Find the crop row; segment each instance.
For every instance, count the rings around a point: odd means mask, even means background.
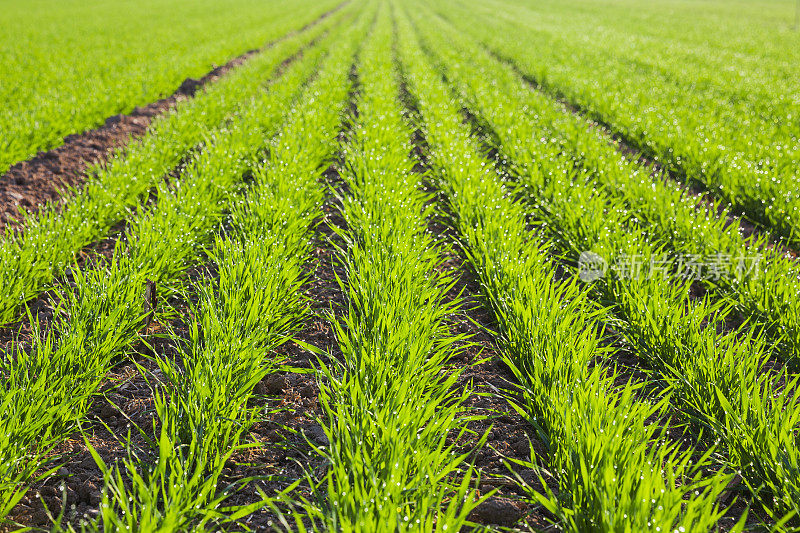
[[[444,301],[453,282],[452,275],[436,271],[442,259],[427,229],[427,195],[420,191],[420,177],[413,172],[414,161],[410,158],[410,129],[401,113],[398,79],[392,61],[392,39],[389,6],[383,2],[374,29],[365,41],[356,72],[360,83],[356,104],[358,114],[343,150],[342,183],[338,194],[344,227],[339,229],[340,288],[346,297],[346,307],[334,323],[341,357],[322,366],[323,377],[319,399],[324,415],[322,422],[329,444],[320,451],[327,460],[327,473],[314,483],[314,499],[304,506],[305,515],[313,519],[316,529],[348,531],[458,531],[475,502],[468,495],[472,474],[450,439],[464,432],[463,402],[469,391],[451,392],[459,373],[442,372],[442,367],[458,349],[459,336],[449,334],[447,320],[459,303]]]
[[[615,387],[617,374],[591,362],[612,357],[612,350],[603,345],[596,331],[597,312],[588,299],[588,291],[573,280],[557,282],[556,265],[547,257],[548,247],[539,244],[527,228],[526,205],[509,197],[492,163],[483,157],[478,139],[472,137],[448,88],[432,72],[431,64],[420,49],[407,22],[403,20],[404,48],[410,86],[416,97],[435,181],[444,193],[462,251],[477,276],[486,303],[497,322],[502,353],[518,379],[520,393],[514,407],[537,429],[546,447],[549,473],[557,478],[558,491],[535,492],[527,485],[531,495],[557,518],[560,526],[573,531],[602,530],[672,530],[681,526],[693,531],[710,530],[721,516],[715,499],[726,484],[723,476],[702,477],[700,468],[705,461],[693,462],[690,452],[680,452],[676,444],[664,440],[662,430],[648,421],[664,409],[664,401],[653,404],[636,400],[638,386],[630,382]]]
[[[667,255],[697,264],[684,266],[683,276],[705,285],[706,289],[729,301],[744,315],[765,328],[772,340],[781,345],[780,356],[787,361],[793,360],[800,351],[800,272],[794,259],[769,246],[767,235],[748,239],[742,236],[738,221],[718,205],[709,205],[683,191],[668,181],[654,179],[648,167],[629,160],[612,147],[604,135],[548,97],[527,88],[525,82],[508,67],[475,47],[473,42],[461,35],[460,41],[470,46],[472,56],[482,75],[494,77],[508,90],[507,96],[516,106],[492,107],[484,103],[481,112],[509,160],[523,165],[519,172],[527,175],[528,195],[536,200],[544,187],[557,187],[560,182],[567,188],[549,205],[539,205],[541,209],[556,212],[580,203],[580,199],[569,199],[574,181],[586,184],[618,209],[626,227],[639,228],[655,245],[664,247],[659,261]],[[587,247],[583,250],[599,253],[610,266],[615,260],[604,250]],[[465,89],[464,96],[478,106],[476,89]],[[592,218],[595,233],[601,231],[606,222],[601,218]],[[632,253],[626,259],[647,263],[650,258]],[[517,121],[516,108],[527,110],[523,120]],[[567,180],[552,179],[554,172],[569,176]],[[474,75],[475,69],[462,72],[465,79]],[[451,28],[449,34],[458,34]]]
[[[195,530],[244,517],[265,504],[225,507],[225,500],[237,487],[219,490],[223,467],[236,451],[259,444],[245,441],[250,428],[262,415],[261,409],[252,405],[254,386],[283,362],[274,350],[302,325],[309,309],[301,290],[307,275],[304,268],[309,255],[309,232],[319,215],[324,191],[316,181],[332,155],[349,89],[348,72],[357,43],[355,32],[333,44],[317,78],[305,89],[280,133],[269,144],[269,156],[252,168],[254,182],[240,202],[233,205],[226,228],[219,234],[209,253],[210,274],[192,289],[198,296],[190,340],[173,337],[176,343],[185,345],[179,361],[162,356],[157,359],[166,381],[162,389],[154,391],[160,438],[152,442],[155,461],[140,463],[130,458],[123,467],[105,468],[104,498],[98,523],[106,530]],[[370,18],[364,9],[353,27],[365,27]]]
[[[155,121],[147,135],[113,157],[109,163],[92,171],[95,175],[80,192],[68,198],[64,209],[46,208],[26,220],[24,234],[8,235],[0,244],[0,283],[4,288],[0,298],[0,324],[16,319],[20,307],[52,285],[53,278],[63,273],[81,248],[105,236],[117,222],[145,208],[141,204],[153,187],[157,186],[172,172],[181,173],[181,167],[205,150],[211,139],[225,130],[227,123],[243,112],[245,104],[255,95],[259,94],[282,62],[325,34],[347,15],[341,11],[306,31],[286,39],[258,55],[193,99],[180,103],[174,111]]]
[[[551,167],[556,166],[564,173],[578,173],[571,181],[583,181],[598,189],[597,194],[603,195],[627,213],[627,225],[637,226],[647,232],[649,239],[664,246],[676,256],[698,262],[683,273],[734,304],[738,310],[766,328],[774,341],[783,345],[781,357],[791,361],[800,348],[800,306],[797,262],[768,245],[768,236],[747,239],[742,236],[737,220],[718,205],[707,205],[666,181],[653,179],[648,168],[628,159],[611,147],[604,136],[579,118],[564,112],[564,108],[542,94],[528,90],[519,76],[486,53],[476,50],[474,57],[483,71],[502,80],[517,105],[530,111],[522,122],[517,122],[513,114],[504,108],[484,108],[486,118],[509,159],[530,161],[522,172],[529,174],[530,196],[535,197],[546,183],[558,182],[550,179]],[[532,138],[540,139],[536,146],[527,141]],[[556,205],[541,207],[551,210],[561,209]],[[475,95],[464,93],[465,98],[474,99]]]
[[[2,515],[6,514],[22,496],[32,476],[43,464],[50,451],[79,426],[111,365],[138,339],[143,320],[142,296],[148,281],[154,281],[163,298],[177,289],[181,275],[198,262],[213,238],[212,232],[245,189],[245,176],[263,156],[267,142],[276,132],[303,85],[318,67],[330,34],[323,43],[306,51],[301,58],[291,64],[269,88],[256,91],[241,102],[241,112],[212,134],[207,135],[205,148],[186,163],[180,178],[173,183],[159,185],[156,207],[131,218],[123,239],[118,240],[110,260],[101,259],[86,269],[72,269],[72,283],[59,286],[60,303],[55,316],[60,316],[27,351],[20,345],[4,355],[2,373],[5,384],[2,393],[0,420],[3,434],[0,438]]]
[[[538,473],[538,484],[517,476],[518,489],[559,528],[574,531],[713,531],[722,525],[736,531],[755,516],[773,526],[797,527],[800,514],[800,392],[795,359],[800,350],[800,302],[795,261],[769,246],[769,235],[745,238],[735,217],[720,204],[707,205],[611,146],[610,138],[544,92],[533,89],[516,70],[439,14],[439,3],[358,0],[298,35],[288,37],[156,123],[149,135],[120,153],[60,210],[49,208],[29,220],[26,230],[0,244],[0,279],[12,288],[0,303],[0,320],[15,319],[22,305],[48,288],[55,313],[46,324],[30,310],[31,342],[13,342],[0,359],[0,523],[36,483],[50,477],[61,463],[60,444],[94,425],[88,415],[118,361],[131,356],[154,396],[152,427],[139,427],[140,445],[127,438],[127,458],[110,465],[85,441],[104,476],[99,514],[85,529],[134,531],[221,530],[267,507],[290,529],[459,531],[493,493],[478,496],[479,474],[471,459],[489,437],[469,430],[471,386],[463,386],[457,361],[471,338],[451,331],[466,301],[455,291],[459,275],[474,276],[501,358],[514,374],[514,390],[499,391],[544,446],[510,467]],[[344,303],[327,314],[336,342],[316,360],[323,438],[311,443],[320,465],[275,496],[224,473],[244,449],[265,446],[249,433],[269,415],[254,390],[286,361],[276,348],[292,340],[311,314],[307,288],[313,232],[327,195],[333,205],[333,268]],[[74,264],[75,253],[125,220],[112,254]],[[152,340],[151,318],[161,322],[170,353],[139,348]],[[452,246],[465,260],[465,273],[445,267]],[[447,220],[451,230],[438,238],[429,230],[431,217]],[[323,171],[337,157],[339,177],[325,189]],[[165,304],[154,311],[142,302],[149,289]],[[641,372],[631,374],[623,361],[632,358]],[[733,493],[743,496],[746,506],[734,505]],[[294,489],[307,484],[310,498]]]
[[[3,107],[0,113],[0,175],[4,174],[11,165],[61,144],[65,135],[82,132],[100,124],[109,116],[130,112],[135,106],[147,104],[176,90],[183,79],[205,75],[214,64],[221,64],[251,48],[260,47],[308,24],[337,5],[335,1],[304,2],[289,6],[276,1],[262,2],[239,0],[223,5],[204,0],[158,2],[149,0],[121,5],[113,1],[101,0],[67,4],[46,0],[33,5],[8,3],[3,6],[4,16],[0,24],[0,69],[5,79],[0,91]]]
[[[666,272],[632,272],[619,269],[604,273],[592,286],[590,294],[604,309],[621,342],[646,363],[668,392],[669,404],[694,424],[708,430],[703,443],[710,448],[716,441],[724,444],[726,454],[713,459],[741,473],[749,490],[759,497],[774,520],[796,512],[799,453],[795,435],[800,419],[798,404],[797,380],[780,371],[777,375],[765,371],[772,352],[758,331],[744,327],[723,334],[730,310],[709,298],[695,299],[690,297],[691,280],[676,280],[673,275],[676,259],[664,255],[674,243],[663,228],[652,227],[661,220],[675,221],[678,214],[690,219],[694,211],[674,209],[674,204],[645,226],[630,215],[631,208],[626,199],[609,193],[597,179],[611,166],[597,167],[587,176],[575,170],[562,154],[549,150],[546,143],[533,146],[523,144],[524,140],[551,134],[542,124],[529,92],[500,63],[474,50],[474,44],[462,40],[461,46],[439,56],[450,82],[467,97],[471,109],[491,126],[502,154],[509,159],[514,179],[522,186],[513,188],[517,196],[525,200],[534,217],[544,223],[542,232],[551,238],[554,252],[575,262],[586,251],[596,252],[618,262],[634,256],[651,265],[656,260],[665,263]],[[432,24],[421,28],[430,49],[438,49],[435,36],[457,38]],[[589,143],[581,144],[580,130],[573,130],[574,144],[586,148]],[[583,159],[591,162],[604,160],[585,153]],[[571,145],[564,141],[562,148],[569,158]],[[654,211],[662,204],[650,203],[648,208]],[[530,112],[522,115],[514,110],[526,109]],[[658,182],[651,187],[658,192]]]
[[[514,62],[523,72],[552,91],[561,94],[666,167],[692,183],[699,184],[794,245],[800,242],[800,196],[797,191],[800,140],[795,126],[800,108],[796,95],[797,69],[789,67],[797,41],[796,35],[781,36],[785,45],[766,52],[776,33],[763,33],[764,44],[755,54],[729,53],[725,68],[714,64],[722,52],[714,47],[693,47],[692,63],[680,54],[666,53],[663,39],[653,39],[624,47],[624,37],[610,36],[587,43],[575,38],[576,29],[565,34],[564,20],[554,19],[548,32],[528,31],[537,27],[537,12],[525,6],[499,1],[476,10],[470,3],[437,3],[437,10],[455,22],[462,32]],[[745,74],[732,73],[730,63],[736,64]],[[684,27],[672,37],[679,40]],[[505,14],[497,18],[487,12]],[[744,65],[743,55],[750,61]]]

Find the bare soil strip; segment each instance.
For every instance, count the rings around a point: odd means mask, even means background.
[[[264,401],[265,417],[253,429],[250,438],[262,442],[264,446],[234,457],[236,478],[260,476],[253,484],[270,496],[275,496],[308,473],[320,480],[324,475],[324,459],[313,452],[312,446],[326,446],[328,442],[319,420],[324,416],[318,402],[319,391],[316,355],[296,343],[288,343],[279,349],[293,370],[272,374],[261,384],[262,392],[267,395]],[[312,313],[303,329],[294,336],[297,341],[312,346],[322,353],[319,358],[327,364],[342,357],[334,329],[331,324],[332,316],[339,316],[346,311],[346,301],[337,281],[337,276],[344,276],[337,262],[334,244],[338,239],[333,229],[343,224],[333,197],[329,195],[323,207],[323,216],[314,233],[313,257],[308,267],[309,278],[306,284],[306,294]],[[267,530],[270,525],[278,523],[279,518],[267,508],[244,519],[247,525],[256,530]],[[259,501],[260,497],[252,486],[231,498],[230,503],[239,505]],[[303,481],[294,491],[293,501],[298,501],[298,496],[312,498],[309,485]],[[333,183],[338,182],[338,172],[332,167],[326,173],[326,182]]]
[[[540,461],[546,461],[545,447],[537,438],[533,426],[510,407],[505,397],[514,395],[515,379],[512,372],[502,360],[498,349],[490,332],[494,326],[491,315],[482,304],[479,287],[468,265],[454,251],[446,254],[446,260],[440,267],[456,274],[457,283],[448,295],[448,299],[461,297],[464,303],[450,325],[453,334],[467,334],[471,340],[459,359],[452,361],[452,369],[463,368],[457,387],[470,387],[474,392],[467,401],[465,415],[477,418],[468,425],[473,434],[460,444],[465,451],[474,447],[478,439],[486,433],[487,441],[472,457],[480,478],[478,489],[480,495],[493,494],[489,499],[480,505],[470,514],[469,519],[479,524],[509,527],[526,525],[530,528],[542,528],[548,524],[546,515],[539,507],[529,504],[512,475],[518,475],[531,486],[543,489],[534,470],[519,467],[513,461],[529,461],[531,444]],[[442,240],[451,241],[448,230],[433,220],[430,226],[435,236]]]
[[[321,415],[317,401],[318,388],[313,368],[317,357],[296,343],[288,343],[277,350],[287,358],[287,365],[300,371],[281,371],[267,377],[254,391],[261,397],[255,402],[264,409],[265,415],[248,436],[248,442],[257,442],[264,445],[235,454],[228,465],[220,488],[248,477],[259,477],[248,488],[232,496],[227,504],[240,505],[261,501],[256,486],[272,497],[304,475],[303,468],[313,464],[314,457],[306,438],[318,445],[323,444],[324,434],[315,419]],[[176,299],[169,303],[179,316],[170,321],[169,328],[178,336],[171,339],[158,336],[167,330],[162,324],[153,323],[146,336],[148,344],[138,343],[129,359],[124,360],[108,375],[102,397],[95,402],[84,428],[88,440],[109,466],[125,458],[127,452],[123,442],[130,430],[132,448],[142,459],[152,455],[146,441],[134,428],[134,423],[153,438],[153,421],[156,422],[151,385],[159,380],[160,372],[155,362],[143,355],[149,353],[165,358],[174,358],[179,352],[175,342],[190,336],[191,308],[188,303]],[[94,519],[99,509],[103,477],[79,433],[56,450],[55,454],[63,457],[63,465],[56,474],[34,485],[10,516],[22,525],[44,527],[64,509],[64,522],[77,527],[81,520]],[[295,338],[332,355],[338,346],[326,313],[334,309],[339,313],[343,300],[334,273],[334,252],[330,245],[333,235],[331,217],[337,213],[334,206],[325,204],[325,215],[315,235],[314,258],[308,266],[306,294],[313,313],[306,326]],[[267,528],[278,519],[266,509],[244,518],[248,526],[257,530]],[[208,275],[208,267],[197,267],[187,274],[190,279],[198,279]],[[335,176],[335,170],[329,169],[328,176]],[[136,366],[144,369],[147,380]]]
[[[469,520],[485,526],[543,528],[550,524],[544,511],[528,502],[518,483],[512,476],[519,476],[530,486],[543,489],[536,473],[532,470],[519,467],[514,461],[529,461],[532,446],[540,461],[546,461],[546,451],[542,442],[537,438],[533,426],[511,408],[506,397],[515,395],[515,376],[502,359],[491,332],[496,329],[493,318],[480,297],[481,289],[470,267],[459,254],[455,244],[457,239],[447,221],[449,211],[437,188],[423,177],[425,191],[433,195],[433,201],[438,205],[428,223],[428,230],[443,248],[444,261],[439,268],[455,273],[456,283],[447,296],[447,302],[462,298],[459,313],[450,320],[451,334],[466,335],[469,339],[459,359],[451,361],[451,369],[463,369],[455,388],[472,388],[473,394],[467,399],[465,416],[476,418],[467,427],[473,433],[457,445],[464,451],[472,450],[483,435],[487,435],[486,443],[470,457],[477,470],[480,482],[478,488],[479,495],[494,494],[470,513]],[[416,128],[412,135],[412,157],[418,162],[415,169],[422,177],[429,168],[426,155],[427,143],[423,132]],[[419,111],[404,79],[400,79],[400,99],[411,117],[419,117]],[[402,65],[397,61],[398,71],[402,73]],[[460,394],[462,390],[455,390],[453,394]]]
[[[59,202],[68,188],[80,187],[89,175],[87,171],[90,166],[107,161],[113,152],[146,133],[152,121],[172,108],[179,102],[193,97],[199,89],[218,80],[231,70],[244,63],[252,56],[295,34],[300,33],[317,24],[346,5],[346,1],[308,24],[281,37],[257,49],[250,50],[211,70],[200,79],[188,78],[171,95],[142,107],[136,107],[129,115],[120,114],[108,117],[103,125],[95,129],[65,137],[63,145],[49,151],[39,153],[30,159],[16,164],[0,177],[0,234],[7,228],[17,229],[22,226],[19,216],[19,208],[24,208],[33,214],[49,202]]]
[[[314,370],[316,356],[298,344],[288,343],[278,349],[293,369],[272,374],[257,386],[255,403],[264,409],[264,417],[248,435],[247,442],[264,444],[235,454],[226,467],[220,489],[249,477],[259,478],[227,500],[226,504],[241,505],[261,501],[256,486],[272,497],[304,475],[304,467],[313,469],[321,460],[315,457],[306,439],[317,445],[323,444],[324,434],[316,420],[321,414],[317,401],[318,387]],[[96,400],[84,426],[84,434],[106,464],[112,466],[133,452],[146,463],[153,452],[134,425],[151,437],[157,436],[158,422],[154,409],[152,387],[160,381],[161,374],[156,363],[147,354],[172,359],[179,355],[178,342],[189,339],[192,316],[190,302],[174,299],[166,304],[179,315],[166,325],[153,322],[145,336],[147,343],[139,342],[131,352],[107,377],[102,396]],[[79,527],[81,521],[94,519],[99,510],[103,477],[79,432],[53,452],[63,463],[57,473],[33,485],[9,517],[22,525],[46,528],[64,510],[64,523]],[[315,235],[314,257],[308,266],[306,293],[312,313],[305,329],[295,336],[298,340],[335,356],[338,347],[327,313],[333,309],[339,312],[343,301],[334,273],[334,253],[331,244],[333,236],[331,217],[337,214],[335,206],[325,204],[325,215]],[[266,531],[278,518],[266,508],[243,519],[247,527]],[[187,273],[190,283],[213,274],[213,264],[195,268]],[[163,337],[168,328],[177,336]],[[124,444],[130,432],[131,450]],[[301,487],[300,491],[308,498],[309,492]],[[335,176],[335,170],[329,169],[328,176]]]
[[[111,466],[124,459],[132,452],[144,459],[153,453],[137,427],[152,438],[155,418],[153,389],[163,378],[157,364],[146,356],[156,354],[165,358],[174,358],[180,354],[174,337],[167,337],[164,323],[152,322],[142,334],[148,344],[139,341],[130,352],[108,375],[83,424],[83,432],[78,431],[53,451],[52,456],[60,466],[54,474],[34,484],[10,514],[8,518],[24,526],[49,530],[51,523],[63,514],[62,525],[71,524],[79,530],[81,522],[94,519],[100,509],[103,476],[84,441],[84,436],[107,465]],[[174,298],[162,306],[169,306],[178,316],[168,323],[179,339],[189,339],[191,310],[187,302]],[[208,275],[206,267],[199,266],[186,273],[191,282]],[[0,526],[0,532],[16,530],[10,526],[5,529]],[[30,341],[30,334],[22,336]],[[130,437],[130,447],[125,445]]]
[[[472,387],[476,392],[467,403],[467,416],[483,417],[469,425],[473,433],[460,443],[463,450],[474,448],[478,438],[488,431],[488,443],[472,457],[480,474],[479,493],[497,492],[469,517],[478,524],[546,526],[546,515],[525,502],[505,463],[511,459],[528,459],[530,441],[543,460],[543,446],[538,442],[530,424],[511,410],[502,394],[513,389],[514,377],[500,359],[490,332],[491,318],[476,296],[480,291],[470,271],[454,251],[450,251],[440,267],[457,273],[458,283],[447,297],[465,299],[465,304],[451,324],[453,334],[470,334],[470,344],[451,368],[466,367],[456,387]],[[263,397],[256,401],[266,409],[264,419],[254,427],[247,440],[264,444],[235,455],[228,465],[224,484],[256,476],[247,488],[234,495],[227,503],[241,505],[261,500],[256,487],[272,497],[311,471],[317,479],[324,475],[322,459],[314,454],[308,440],[315,445],[328,444],[317,419],[322,415],[318,402],[317,374],[313,370],[318,357],[294,342],[279,348],[290,366],[307,372],[281,371],[266,378],[255,391]],[[85,427],[87,438],[109,466],[126,457],[126,449],[120,442],[131,430],[132,448],[145,457],[149,454],[146,442],[132,427],[134,423],[150,434],[154,418],[152,390],[135,365],[141,365],[151,381],[160,377],[156,364],[140,354],[114,368],[105,387],[106,398],[96,401]],[[66,521],[77,527],[82,519],[91,519],[98,513],[103,478],[80,435],[76,435],[56,451],[66,460],[57,474],[35,485],[11,516],[22,524],[46,528],[51,519],[44,508],[45,504],[54,518],[64,508]],[[313,314],[296,339],[321,350],[323,360],[341,358],[330,319],[345,312],[346,302],[335,277],[346,275],[338,269],[334,244],[338,240],[333,228],[343,226],[334,198],[329,196],[323,208],[323,218],[315,233],[313,259],[309,265],[306,292]],[[243,519],[247,526],[255,530],[269,530],[279,519],[266,508]],[[189,336],[190,307],[184,302],[172,301],[180,316],[169,324],[179,336]],[[173,340],[150,336],[152,351],[162,357],[174,357],[178,352]],[[429,229],[442,243],[453,240],[445,224],[432,220]],[[540,485],[533,471],[516,469],[531,486]],[[327,182],[336,184],[338,175],[332,167],[327,173]],[[296,495],[311,497],[307,486],[301,483]],[[166,328],[153,323],[150,334],[162,333]],[[204,268],[193,269],[191,277],[203,276]],[[150,351],[141,343],[135,350],[142,353]]]

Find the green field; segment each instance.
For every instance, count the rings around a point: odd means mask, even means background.
[[[643,10],[638,1],[545,3],[491,1],[477,8],[471,3],[442,1],[434,8],[466,34],[515,66],[520,73],[600,123],[688,183],[709,191],[747,216],[795,244],[800,243],[800,191],[795,187],[800,173],[800,32],[794,27],[796,2],[693,2],[677,1],[659,2]]]
[[[174,92],[185,78],[200,78],[213,68],[248,50],[261,47],[293,30],[297,30],[337,4],[333,1],[237,0],[210,1],[186,0],[110,0],[68,1],[36,0],[26,1],[2,0],[0,24],[0,73],[3,79],[0,92],[0,173],[40,151],[58,147],[66,135],[78,133],[99,125],[109,116],[129,112],[136,106],[146,104]]]
[[[154,120],[145,134],[89,166],[81,186],[28,214],[0,243],[0,531],[553,531],[596,532],[800,531],[800,165],[800,5],[786,0],[571,0],[555,3],[538,0],[351,0],[342,4],[263,0],[57,3],[44,0],[27,5],[7,3],[1,65],[12,85],[0,85],[4,168],[116,114],[151,101],[252,47],[263,49]]]

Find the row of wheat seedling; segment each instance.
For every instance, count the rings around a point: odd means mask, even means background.
[[[738,220],[730,220],[728,211],[690,195],[671,182],[653,178],[651,168],[629,160],[614,148],[606,135],[579,117],[567,112],[558,102],[530,88],[514,71],[475,46],[473,41],[457,36],[472,60],[470,68],[461,72],[465,80],[490,76],[507,91],[503,107],[480,110],[484,118],[495,132],[507,158],[515,162],[530,161],[521,172],[530,174],[533,188],[530,194],[536,197],[555,166],[563,173],[578,173],[571,181],[582,181],[624,208],[629,219],[643,227],[651,239],[669,248],[687,264],[686,272],[701,278],[706,287],[735,304],[738,310],[754,321],[765,326],[770,337],[782,347],[778,355],[787,360],[795,360],[800,352],[800,271],[795,259],[768,245],[768,236],[743,238]],[[470,86],[464,95],[476,106],[481,95],[479,86]],[[516,109],[526,109],[525,121],[516,121]],[[458,33],[451,27],[446,30],[455,37]]]
[[[403,37],[403,58],[411,91],[415,95],[433,174],[447,201],[462,250],[476,274],[486,303],[497,321],[498,338],[504,356],[519,380],[520,392],[513,401],[516,409],[538,429],[547,451],[548,468],[559,487],[539,493],[527,486],[532,496],[554,515],[561,527],[577,531],[671,530],[682,527],[692,531],[712,530],[721,514],[715,499],[725,487],[725,476],[702,477],[703,460],[693,463],[691,453],[678,451],[677,444],[666,441],[657,425],[649,423],[651,416],[662,413],[664,401],[652,404],[635,399],[638,387],[630,382],[615,387],[616,373],[593,362],[612,356],[612,349],[604,346],[596,328],[597,315],[585,289],[573,281],[558,281],[554,264],[547,258],[548,248],[541,245],[527,229],[526,207],[509,197],[492,164],[481,154],[478,142],[462,122],[458,104],[424,57],[405,18],[398,21]]]
[[[15,235],[7,232],[0,248],[0,323],[5,323],[17,317],[21,306],[52,285],[54,276],[62,274],[72,261],[75,253],[83,247],[105,236],[113,225],[131,215],[152,188],[158,186],[173,169],[203,150],[211,138],[225,131],[227,122],[234,121],[243,110],[241,106],[262,91],[281,63],[334,28],[353,13],[350,6],[303,32],[291,36],[252,58],[246,63],[192,99],[179,103],[174,110],[155,120],[147,134],[114,155],[107,165],[93,167],[89,172],[92,176],[82,190],[68,196],[64,207],[48,206],[33,215],[25,216],[25,233]]]
[[[555,250],[574,262],[587,251],[607,258],[615,267],[602,274],[592,287],[592,296],[609,311],[621,341],[646,362],[665,385],[670,404],[696,426],[707,430],[701,441],[706,444],[723,443],[726,454],[713,457],[723,465],[740,472],[749,491],[758,496],[773,520],[791,519],[797,510],[799,453],[796,438],[800,417],[796,379],[784,371],[777,374],[764,371],[771,354],[759,330],[744,327],[722,334],[731,311],[725,304],[713,302],[710,297],[690,299],[691,280],[675,278],[679,260],[667,254],[671,242],[662,228],[644,227],[631,213],[625,199],[608,193],[589,178],[603,172],[584,172],[565,162],[567,157],[548,149],[522,148],[522,140],[551,134],[537,123],[538,117],[514,112],[524,108],[524,94],[514,99],[520,81],[502,76],[503,66],[486,57],[478,68],[456,63],[455,55],[472,58],[468,49],[457,49],[444,63],[451,80],[470,94],[470,106],[495,130],[499,148],[511,161],[521,187],[514,191],[527,200],[555,244]],[[630,258],[637,258],[644,266],[657,265],[656,271],[637,270]],[[492,78],[493,84],[481,82]]]
[[[179,360],[159,356],[158,363],[166,379],[163,386],[154,389],[159,436],[152,441],[155,462],[140,464],[132,456],[123,467],[104,468],[106,484],[99,522],[105,530],[194,530],[241,518],[263,506],[263,502],[239,507],[224,507],[231,488],[219,490],[223,466],[234,452],[249,444],[243,440],[262,411],[250,403],[255,385],[283,362],[274,350],[301,326],[309,308],[302,293],[309,250],[309,232],[319,215],[324,192],[317,179],[333,153],[349,89],[348,74],[357,40],[371,18],[365,9],[354,26],[359,29],[335,44],[317,79],[313,81],[290,114],[284,130],[269,144],[269,157],[253,168],[255,182],[244,199],[234,205],[226,229],[219,235],[209,254],[214,271],[194,288],[199,297],[190,339],[186,342]]]
[[[457,454],[452,441],[465,431],[462,402],[469,391],[452,392],[458,373],[444,373],[442,367],[456,351],[460,337],[449,334],[445,321],[458,304],[443,301],[454,279],[436,269],[442,260],[427,229],[425,199],[410,155],[410,130],[400,111],[397,74],[393,68],[389,7],[383,3],[374,30],[367,38],[358,63],[359,94],[352,132],[343,149],[342,187],[338,193],[345,227],[338,230],[342,241],[337,254],[342,270],[340,285],[347,300],[345,312],[335,323],[341,359],[322,365],[323,377],[319,399],[324,414],[322,422],[329,444],[319,450],[327,460],[327,473],[314,484],[313,498],[305,503],[302,514],[319,530],[358,531],[458,531],[476,502],[470,492],[471,468],[462,469],[466,456]]]
[[[600,42],[598,49],[587,50],[586,44],[572,38],[539,48],[539,37],[526,31],[534,19],[522,8],[503,2],[498,8],[512,21],[493,16],[490,24],[475,24],[486,16],[466,3],[435,7],[475,42],[483,42],[494,52],[510,59],[527,75],[533,77],[550,91],[562,94],[594,117],[606,123],[636,146],[690,181],[701,185],[795,245],[800,244],[800,198],[796,186],[800,146],[794,125],[799,103],[786,97],[786,81],[794,79],[781,68],[786,50],[774,55],[758,54],[759,67],[770,64],[766,71],[771,88],[760,93],[743,88],[754,79],[748,75],[745,82],[733,83],[722,81],[729,69],[690,65],[663,51],[664,40],[636,45],[632,53],[648,53],[657,60],[658,68],[651,69],[630,68],[618,54],[600,48],[609,46],[609,41]],[[669,64],[674,71],[665,76],[658,71]],[[711,51],[700,65],[713,61],[717,55]],[[740,53],[734,61],[741,66],[743,59]],[[536,51],[547,51],[544,57]],[[692,102],[690,106],[675,103]]]
[[[155,281],[163,298],[174,290],[181,275],[200,260],[203,251],[213,239],[213,231],[243,189],[246,172],[263,156],[262,149],[281,124],[287,109],[297,97],[302,86],[317,68],[325,45],[309,49],[303,57],[289,66],[282,77],[267,90],[256,93],[243,106],[243,112],[206,141],[206,148],[187,163],[179,181],[159,186],[157,206],[132,220],[125,236],[118,241],[112,258],[98,261],[87,269],[72,269],[72,283],[59,287],[61,300],[52,327],[37,334],[30,349],[18,344],[3,355],[0,370],[3,385],[0,397],[0,516],[5,516],[22,496],[33,475],[49,452],[78,427],[113,362],[138,339],[143,317],[142,296],[148,280]]]

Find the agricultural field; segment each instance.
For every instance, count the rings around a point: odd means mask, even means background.
[[[605,532],[800,531],[800,174],[800,29],[790,0],[568,0],[556,3],[539,0],[356,0],[321,2],[272,0],[0,1],[4,10],[0,134],[0,531],[592,531]]]
[[[130,111],[174,92],[186,78],[199,78],[216,65],[222,65],[234,56],[262,47],[290,31],[299,29],[336,5],[335,0],[290,2],[283,0],[166,0],[69,0],[58,2],[51,0],[0,0],[0,36],[0,72],[3,76],[0,95],[0,173],[42,150],[58,147],[67,135],[79,133],[102,124],[107,117]]]

